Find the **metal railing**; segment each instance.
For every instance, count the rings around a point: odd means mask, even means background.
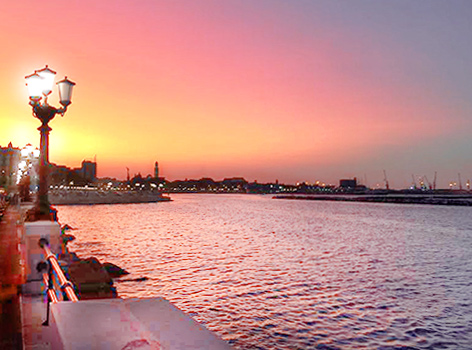
[[[38,241],[40,246],[45,251],[46,259],[49,263],[52,269],[55,273],[58,279],[60,286],[61,290],[65,292],[67,296],[70,301],[74,302],[79,301],[75,293],[73,288],[73,284],[69,281],[68,281],[63,272],[58,262],[56,257],[49,248],[47,239],[42,238]]]
[[[43,281],[44,283],[47,287],[47,291],[48,301],[55,303],[59,302],[59,300],[54,289],[52,281],[52,277],[50,272],[44,272],[43,275]]]
[[[59,283],[60,288],[64,293],[69,301],[76,302],[79,300],[74,291],[73,284],[69,281],[68,281],[63,272],[56,257],[49,248],[49,242],[44,238],[39,239],[39,245],[44,251],[47,263],[43,262],[39,263],[37,267],[38,271],[43,271],[42,275],[43,281],[47,289],[48,302],[47,307],[47,317],[43,325],[47,326],[49,323],[49,312],[50,302],[55,303],[59,302],[59,299],[54,288],[53,271]]]

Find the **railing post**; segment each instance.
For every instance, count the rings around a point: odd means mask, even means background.
[[[44,284],[47,286],[46,293],[47,301],[46,320],[41,324],[44,326],[49,326],[50,303],[51,302],[50,293],[51,288],[53,288],[52,283],[52,273],[50,264],[43,261],[39,263],[38,264],[36,268],[39,273],[43,272],[42,273],[43,279]]]

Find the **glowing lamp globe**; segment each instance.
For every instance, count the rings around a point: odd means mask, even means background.
[[[31,144],[27,144],[20,152],[21,152],[21,156],[24,158],[28,157],[32,152],[33,152],[34,148]]]
[[[54,85],[54,79],[56,74],[57,73],[53,71],[46,65],[45,67],[35,72],[42,78],[43,78],[43,83],[42,87],[43,89],[42,93],[44,96],[48,96],[52,91],[53,83]]]
[[[60,100],[60,104],[66,107],[71,104],[71,101],[72,89],[75,84],[75,83],[69,80],[68,80],[66,76],[65,78],[57,83],[59,91]]]
[[[42,97],[43,87],[43,83],[44,83],[43,79],[40,75],[35,72],[35,73],[32,74],[25,77],[30,99],[35,101],[39,101]]]

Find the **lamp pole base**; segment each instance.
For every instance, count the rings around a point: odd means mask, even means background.
[[[25,221],[29,222],[40,221],[57,221],[57,211],[56,209],[51,207],[48,213],[41,212],[38,208],[35,207],[27,211]]]

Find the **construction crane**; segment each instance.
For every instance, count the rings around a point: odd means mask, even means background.
[[[459,186],[459,190],[462,190],[462,188],[461,175],[462,174],[458,173]]]
[[[429,181],[426,175],[424,175],[424,179],[425,181],[428,185],[429,190],[432,190],[433,186],[432,185]]]
[[[419,177],[419,181],[420,189],[423,190],[426,188],[425,183],[424,177]]]
[[[436,183],[437,175],[437,171],[435,171],[433,183],[433,190],[436,190]]]
[[[384,180],[386,189],[389,190],[389,185],[386,172],[387,171],[383,170],[384,176]]]
[[[416,182],[415,177],[414,179],[414,174],[412,174],[412,179],[413,189],[417,189]]]

